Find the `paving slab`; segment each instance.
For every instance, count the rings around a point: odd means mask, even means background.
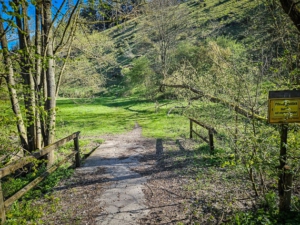
[[[147,177],[142,175],[132,170],[139,165],[139,159],[142,154],[146,154],[149,148],[155,148],[155,141],[149,142],[149,140],[141,141],[141,127],[136,126],[134,130],[121,137],[116,138],[110,138],[103,143],[85,162],[81,170],[89,170],[96,167],[104,168],[109,178],[109,184],[101,196],[97,199],[100,208],[105,209],[101,214],[97,215],[96,222],[97,225],[116,225],[120,224],[125,225],[134,224],[138,224],[138,220],[148,214],[149,210],[145,204],[145,197],[143,191],[144,185],[147,181]]]

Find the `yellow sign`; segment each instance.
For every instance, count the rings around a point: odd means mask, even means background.
[[[289,98],[283,99],[285,98],[282,98],[278,99],[269,99],[269,122],[272,123],[285,123],[300,122],[300,98]]]

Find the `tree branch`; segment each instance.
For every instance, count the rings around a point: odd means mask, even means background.
[[[293,22],[297,29],[300,31],[300,10],[298,6],[296,5],[300,2],[293,0],[280,0],[281,5],[286,14],[288,15]]]
[[[206,94],[202,91],[194,88],[190,86],[184,84],[178,85],[165,84],[161,84],[161,86],[169,87],[174,88],[178,88],[187,89],[194,93],[195,93],[201,96],[202,97],[208,98],[211,102],[218,103],[231,108],[238,113],[250,119],[256,119],[263,122],[267,122],[267,119],[264,117],[260,116],[245,109],[238,105],[236,105],[223,99],[213,96]]]

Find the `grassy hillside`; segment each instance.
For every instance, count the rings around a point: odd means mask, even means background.
[[[277,189],[278,176],[282,171],[278,170],[281,126],[266,123],[268,108],[268,92],[272,90],[299,89],[300,82],[298,65],[299,61],[298,37],[295,29],[276,1],[226,0],[189,0],[177,5],[162,7],[149,4],[138,17],[102,32],[90,31],[81,26],[75,39],[70,61],[66,69],[60,90],[60,98],[57,103],[57,138],[63,137],[77,130],[81,131],[81,148],[90,149],[92,144],[102,143],[99,135],[106,134],[121,133],[132,128],[136,122],[143,127],[143,136],[166,139],[186,138],[188,134],[188,117],[192,117],[215,128],[218,133],[215,137],[216,147],[216,155],[200,154],[201,150],[208,146],[201,144],[198,150],[190,153],[196,160],[191,162],[193,190],[198,196],[202,178],[209,179],[214,188],[214,174],[223,173],[220,183],[226,182],[227,191],[231,193],[222,203],[222,215],[228,211],[228,224],[278,224],[286,216],[279,213]],[[297,214],[299,210],[299,171],[300,137],[298,124],[290,124],[287,148],[287,163],[294,178],[292,187],[293,195],[291,209]],[[4,110],[0,122],[5,129],[1,129],[1,137],[7,137],[14,132],[12,127],[14,120],[9,118],[7,101],[0,106]],[[233,185],[236,179],[245,185],[244,192],[248,206],[243,208],[235,198],[234,191],[238,192]],[[197,205],[203,204],[195,198],[195,202],[191,203],[195,209],[195,217],[202,215]],[[206,157],[214,163],[208,165],[196,162]],[[291,219],[288,224],[297,224],[297,217]],[[207,205],[207,209],[211,208],[212,200]],[[242,109],[245,113],[241,114],[237,109]],[[207,131],[197,128],[206,135]],[[202,171],[208,171],[209,176]]]
[[[157,20],[156,14],[164,15],[163,20],[172,22],[163,22],[171,27],[178,27],[166,34],[170,43],[167,50],[168,63],[168,73],[178,69],[178,65],[184,60],[187,62],[204,60],[199,55],[205,56],[210,49],[209,43],[221,37],[225,40],[220,43],[224,47],[234,48],[233,42],[226,46],[227,40],[232,40],[236,43],[242,45],[246,54],[254,61],[258,62],[265,58],[268,64],[265,71],[274,66],[285,67],[272,59],[283,56],[284,48],[295,49],[295,39],[294,30],[288,18],[284,15],[279,6],[271,6],[265,1],[231,0],[217,0],[207,1],[189,0],[177,7],[172,7],[167,10],[171,15],[167,15],[161,10],[145,8],[143,14],[136,18],[102,32],[94,32],[90,34],[85,30],[79,28],[72,57],[72,61],[66,72],[60,95],[66,97],[86,97],[109,91],[115,84],[119,85],[118,93],[132,93],[136,91],[141,92],[148,97],[155,97],[159,96],[157,85],[161,80],[160,38],[159,27],[162,21]],[[206,73],[205,69],[192,63],[198,73]],[[134,66],[138,67],[138,74],[131,70]],[[288,43],[281,43],[285,39],[293,39]],[[179,18],[172,20],[172,16]]]
[[[153,15],[156,13],[147,8],[146,14],[102,32],[95,32],[89,36],[86,31],[80,30],[75,41],[75,51],[73,54],[73,60],[80,62],[80,73],[86,78],[80,83],[75,84],[75,88],[82,88],[84,85],[87,89],[92,90],[85,80],[90,80],[91,77],[95,77],[95,72],[91,72],[91,66],[95,67],[101,80],[105,80],[109,90],[112,84],[121,84],[126,87],[124,76],[126,69],[131,68],[135,60],[143,56],[148,58],[152,67],[157,62],[159,53],[156,26],[157,21],[153,20]],[[253,14],[260,7],[258,2],[245,0],[237,1],[225,1],[214,0],[210,1],[187,1],[179,6],[170,10],[174,12],[180,10],[182,14],[181,20],[176,24],[182,28],[175,32],[171,38],[173,43],[169,52],[175,51],[179,44],[190,43],[194,46],[199,46],[204,44],[206,39],[224,36],[237,40],[245,42],[250,42],[257,39],[246,34],[251,26],[250,21]],[[66,73],[64,83],[61,92],[61,96],[67,96],[66,89],[70,89],[69,92],[80,97],[80,93],[74,93],[74,83],[68,74],[74,75],[75,70],[78,68],[72,63]],[[103,88],[95,88],[90,94],[103,91]],[[98,82],[99,86],[103,85],[103,82]],[[258,32],[263,32],[263,28]]]
[[[164,7],[150,4],[144,8],[144,13],[136,18],[100,33],[93,33],[90,42],[102,49],[101,54],[102,66],[99,70],[106,83],[99,92],[95,89],[89,94],[101,96],[114,95],[116,103],[123,97],[136,97],[161,105],[166,98],[173,102],[162,112],[172,114],[172,109],[180,110],[185,117],[192,117],[216,128],[218,132],[216,140],[220,152],[231,157],[223,159],[222,166],[236,171],[239,177],[247,177],[247,183],[252,191],[251,196],[263,196],[264,199],[256,198],[260,210],[249,213],[241,213],[237,218],[236,224],[252,223],[257,224],[266,224],[258,221],[275,221],[278,215],[276,188],[279,170],[277,169],[279,154],[280,126],[266,124],[268,92],[272,90],[299,89],[298,62],[299,54],[296,30],[289,19],[283,12],[279,4],[273,1],[223,0],[200,1],[190,0],[178,5]],[[146,115],[137,113],[134,117],[135,110],[148,114],[144,109],[145,105],[133,106],[129,108],[125,107],[127,119],[138,122],[144,127],[147,135],[158,137],[169,137],[167,132],[176,130],[177,124],[165,129],[154,125],[164,117],[157,118],[156,114],[149,114],[145,124],[142,118]],[[298,158],[299,150],[298,125],[291,124],[288,142],[288,163],[294,174],[298,174],[299,164]],[[297,182],[295,178],[292,207],[295,212],[299,201]],[[239,108],[247,112],[242,115],[235,110]],[[185,120],[179,120],[180,126],[185,126]],[[97,42],[97,35],[101,39],[109,42]],[[160,134],[148,132],[160,129]],[[119,120],[120,128],[126,127]],[[77,39],[86,35],[82,32]],[[259,119],[250,119],[254,115]]]

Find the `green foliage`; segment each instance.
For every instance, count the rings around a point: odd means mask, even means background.
[[[193,65],[193,67],[198,68],[200,63],[202,63],[201,56],[203,56],[206,54],[203,52],[201,52],[201,48],[188,41],[184,42],[179,43],[175,51],[174,52],[174,60],[173,64],[175,64],[174,66],[179,63],[181,64],[187,61]]]
[[[60,200],[59,198],[56,198],[51,195],[45,195],[44,197],[47,202],[47,205],[44,205],[38,204],[33,200],[32,199],[24,201],[17,201],[13,203],[6,215],[7,219],[5,224],[8,225],[17,225],[22,224],[20,225],[33,224],[42,224],[46,223],[41,218],[45,216],[45,214],[53,212],[57,212],[55,211],[58,210],[57,205]]]
[[[257,213],[253,213],[249,212],[245,213],[236,214],[234,220],[234,224],[239,225],[247,224],[260,225],[267,225],[278,224],[276,219],[271,216],[267,213],[262,210],[258,210],[258,212]]]
[[[298,212],[292,211],[289,213],[279,213],[277,205],[277,198],[278,198],[276,193],[272,191],[271,191],[267,193],[266,193],[264,197],[259,204],[259,208],[255,211],[251,212],[241,212],[234,215],[234,222],[233,224],[239,225],[243,225],[243,224],[247,225],[249,224],[262,225],[283,224],[294,225],[299,224],[300,220],[300,216]]]
[[[4,100],[0,99],[0,128],[1,126],[0,133],[0,157],[6,155],[6,157],[3,162],[0,162],[0,168],[1,166],[9,161],[11,157],[11,154],[18,152],[19,148],[18,144],[18,134],[15,127],[16,119],[14,115],[12,113],[9,104],[8,100]]]
[[[59,137],[63,137],[72,132],[79,130],[86,136],[121,133],[130,130],[134,127],[135,121],[143,127],[143,135],[150,137],[161,137],[165,138],[169,137],[186,136],[188,123],[186,118],[182,117],[178,111],[174,111],[168,115],[169,109],[177,104],[167,100],[154,102],[140,97],[117,97],[102,97],[100,98],[95,98],[90,101],[83,99],[71,100],[73,99],[62,99],[58,100],[58,109],[57,122],[60,129],[58,132]],[[177,124],[174,124],[174,120],[176,120]]]
[[[40,206],[38,207],[34,205],[33,201],[29,201],[15,202],[11,207],[8,213],[6,214],[7,220],[5,224],[10,225],[18,225],[35,224],[39,224],[43,222],[39,220],[44,214],[43,208]]]
[[[51,210],[55,211],[57,203],[60,199],[54,198],[49,194],[58,183],[63,179],[67,179],[73,174],[73,170],[66,167],[61,167],[54,172],[48,176],[36,187],[25,194],[20,200],[13,203],[13,204],[6,213],[7,221],[5,224],[13,225],[26,224],[40,224],[44,222],[39,219],[44,216],[44,215],[47,210]],[[38,175],[42,174],[45,170],[45,168],[41,168],[37,173],[29,173],[26,177],[11,179],[9,181],[3,182],[3,190],[4,196],[9,196],[22,188],[34,178]],[[46,210],[46,206],[36,204],[34,200],[42,197],[45,197],[49,202]]]
[[[133,60],[132,65],[133,65],[132,68],[126,68],[122,71],[129,85],[136,86],[134,85],[140,84],[145,81],[148,77],[153,75],[153,71],[151,70],[149,60],[144,56],[140,57],[140,58]]]
[[[45,171],[45,168],[41,168],[38,172],[37,168],[38,164],[42,162],[42,161],[37,160],[33,160],[32,163],[29,168],[24,168],[24,169],[23,173],[19,174],[19,177],[16,177],[16,178],[12,176],[5,178],[5,182],[3,182],[2,186],[3,196],[6,198],[11,196],[14,194],[38,176]]]
[[[12,195],[18,191],[28,183],[29,183],[28,179],[24,179],[20,178],[12,179],[11,177],[11,179],[7,181],[2,184],[3,191],[3,195],[6,197],[8,197]]]
[[[53,187],[58,184],[58,183],[61,179],[65,179],[71,176],[73,172],[73,170],[66,167],[60,167],[54,172],[47,176],[46,179],[41,182],[38,186],[38,188],[33,189],[26,193],[23,198],[26,199],[34,199],[40,197],[41,195],[46,193],[52,190]],[[46,167],[44,166],[37,168],[36,166],[39,164],[35,164],[37,165],[32,167],[31,166],[30,172],[25,175],[27,176],[21,176],[16,178],[12,177],[11,177],[4,181],[2,185],[3,193],[4,197],[10,197],[30,182],[42,174],[46,171]]]
[[[127,86],[131,92],[132,93],[136,92],[140,92],[140,95],[144,95],[149,99],[153,99],[156,95],[158,83],[158,77],[153,70],[150,65],[150,62],[148,58],[144,56],[143,56],[133,60],[131,68],[125,68],[121,71],[124,75],[127,85]]]
[[[176,163],[187,159],[198,173],[197,181],[206,175],[196,169],[215,167],[228,173],[234,172],[253,188],[254,194],[260,195],[262,200],[258,204],[258,210],[237,213],[231,220],[236,224],[278,224],[282,218],[277,209],[277,196],[274,191],[276,187],[279,141],[279,133],[276,127],[237,114],[234,110],[235,105],[245,109],[251,114],[255,113],[266,118],[267,110],[267,95],[269,90],[299,88],[299,58],[298,39],[287,17],[277,7],[273,9],[269,1],[260,2],[247,0],[231,1],[205,1],[205,6],[198,1],[189,1],[178,7],[181,11],[160,14],[163,16],[184,14],[189,22],[178,28],[184,20],[153,20],[158,14],[151,14],[130,23],[99,33],[93,33],[87,36],[84,31],[78,34],[62,84],[60,95],[67,97],[88,97],[80,99],[59,99],[58,104],[58,136],[62,137],[80,129],[86,138],[93,138],[97,135],[119,133],[132,129],[136,122],[143,127],[143,134],[148,137],[165,138],[187,137],[188,129],[188,120],[181,115],[193,117],[210,125],[217,129],[216,142],[216,150],[214,155],[209,154],[208,145],[202,145],[189,156],[178,156]],[[299,130],[294,125],[290,130],[288,144],[288,163],[292,168],[296,187],[299,183]],[[174,85],[188,85],[211,96],[232,104],[231,108],[219,103],[212,103],[210,97],[203,97],[198,101],[191,101],[200,97],[188,89],[176,89],[166,88],[164,93],[158,93],[158,87],[161,82]],[[167,50],[167,62],[162,63],[162,49],[164,40],[160,36],[158,28],[159,22],[169,27],[165,37],[169,39]],[[4,113],[0,119],[0,125],[6,128],[1,130],[7,136],[15,133],[8,128],[16,121]],[[50,190],[57,180],[67,174],[49,179],[43,190],[36,191],[35,196]],[[293,198],[293,210],[299,211],[299,195]],[[11,186],[13,191],[25,181],[16,179],[15,183]],[[2,150],[8,148],[10,143],[0,140]],[[102,91],[106,94],[98,98],[89,98]],[[295,217],[294,221],[285,220],[287,224],[295,224],[299,218]],[[170,101],[164,100],[164,96],[169,96],[174,100]],[[88,141],[81,141],[81,145],[88,145]],[[103,140],[93,140],[95,144]],[[175,96],[179,101],[175,102]]]
[[[104,34],[92,33],[88,38],[88,43],[85,41],[87,37],[85,32],[77,32],[77,37],[73,44],[75,49],[72,53],[72,57],[67,63],[66,69],[62,77],[61,85],[59,95],[63,97],[80,98],[84,98],[91,97],[98,93],[102,91],[108,77],[106,77],[102,74],[110,67],[115,65],[114,50],[114,46],[111,38]],[[63,60],[58,63],[63,64]]]
[[[104,143],[105,140],[101,139],[97,139],[93,141],[97,142],[96,143],[100,144]]]
[[[46,177],[46,179],[39,184],[38,188],[36,188],[30,191],[24,195],[24,198],[27,199],[31,199],[38,198],[47,193],[51,192],[53,189],[61,180],[69,178],[73,173],[73,169],[68,168],[67,165],[59,167],[56,171],[55,171]]]

